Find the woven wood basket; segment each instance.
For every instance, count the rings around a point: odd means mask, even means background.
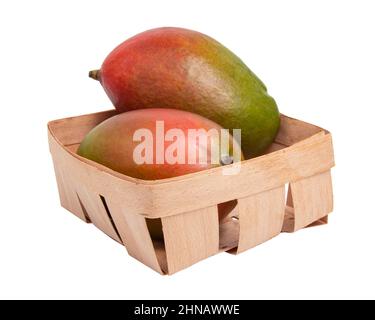
[[[50,149],[53,160],[61,204],[65,208],[86,222],[90,222],[109,236],[125,246],[130,255],[161,274],[172,274],[214,254],[224,251],[239,253],[258,245],[284,232],[293,232],[308,226],[327,223],[327,216],[333,209],[333,199],[330,169],[334,166],[334,161],[331,134],[325,130],[302,121],[282,116],[280,132],[266,155],[241,162],[241,171],[236,175],[224,175],[221,167],[179,177],[154,181],[145,181],[126,176],[77,155],[76,150],[86,134],[95,126],[117,113],[113,110],[98,113],[52,121],[47,125]],[[160,219],[164,237],[163,242],[151,239],[147,224],[148,219]]]

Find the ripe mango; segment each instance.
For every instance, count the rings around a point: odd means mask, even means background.
[[[233,155],[233,147],[234,141],[231,135],[228,135],[228,150],[220,147],[222,137],[221,132],[222,127],[210,120],[196,114],[176,109],[140,109],[116,115],[104,121],[90,131],[81,143],[77,151],[79,155],[99,163],[116,171],[132,177],[147,180],[153,180],[169,178],[199,171],[219,166],[229,157],[236,156],[238,162],[243,158],[240,147],[236,144],[239,155]]]
[[[100,70],[91,71],[90,76],[100,81],[105,91],[116,108],[121,112],[138,109],[149,108],[176,108],[199,114],[219,124],[226,129],[242,129],[242,149],[247,157],[253,157],[261,154],[272,142],[278,130],[280,121],[278,109],[274,99],[267,93],[266,87],[258,77],[232,52],[215,40],[199,32],[178,28],[158,28],[141,33],[122,43],[109,54],[103,63]]]

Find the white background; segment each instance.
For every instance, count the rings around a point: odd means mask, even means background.
[[[374,180],[375,72],[375,6],[373,1],[115,1],[15,1],[0,1],[0,66],[1,154],[0,259],[0,298],[122,298],[126,299],[209,298],[237,299],[270,298],[375,298],[375,199]],[[337,166],[334,170],[335,209],[328,226],[303,230],[295,234],[284,234],[254,249],[237,256],[219,254],[172,276],[161,276],[128,256],[125,250],[93,227],[83,223],[60,207],[47,141],[46,123],[50,120],[108,109],[111,105],[99,84],[86,77],[88,70],[98,68],[107,54],[119,43],[138,32],[161,26],[179,26],[198,30],[214,37],[239,55],[266,84],[283,113],[320,125],[333,133]]]

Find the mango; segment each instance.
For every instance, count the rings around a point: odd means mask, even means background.
[[[196,114],[176,109],[139,109],[114,116],[104,121],[94,128],[85,136],[78,149],[78,155],[99,163],[116,171],[135,178],[146,180],[154,180],[174,177],[215,167],[226,164],[228,157],[232,160],[235,155],[239,161],[243,158],[240,147],[234,140],[231,135],[222,135],[222,127],[210,120]],[[227,139],[228,148],[220,148],[223,138]],[[237,155],[232,150],[238,150]]]
[[[168,27],[150,30],[139,34],[122,43],[109,54],[103,63],[100,70],[90,71],[90,77],[99,80],[110,99],[118,111],[122,112],[139,109],[150,108],[172,108],[184,110],[199,114],[219,124],[226,129],[242,129],[242,148],[247,158],[261,155],[272,142],[279,128],[280,121],[278,108],[275,101],[267,92],[267,88],[262,82],[235,54],[218,42],[206,35],[195,31],[179,28]]]

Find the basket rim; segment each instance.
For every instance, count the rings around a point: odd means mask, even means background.
[[[47,123],[48,133],[51,138],[66,152],[75,158],[88,165],[117,178],[139,185],[139,184],[149,186],[160,185],[185,180],[192,180],[198,176],[214,174],[225,169],[235,168],[236,163],[234,163],[229,165],[216,167],[203,170],[174,177],[155,180],[147,180],[136,178],[123,174],[96,162],[83,157],[69,149],[67,145],[64,145],[55,133],[53,127],[57,124],[63,121],[74,119],[81,117],[105,114],[112,114],[114,115],[119,114],[113,109],[87,114],[52,120]],[[242,160],[240,165],[249,165],[255,161],[260,161],[274,154],[282,154],[289,151],[293,146],[313,140],[320,136],[325,135],[331,136],[331,133],[327,130],[317,126],[292,117],[287,116],[280,113],[280,117],[300,122],[314,127],[319,131],[305,139],[285,147],[285,148],[268,153],[249,159]]]

